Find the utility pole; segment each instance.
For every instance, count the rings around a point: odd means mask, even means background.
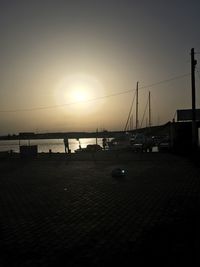
[[[191,80],[192,98],[192,146],[193,150],[196,150],[198,145],[198,137],[196,121],[196,103],[195,86],[195,67],[197,63],[197,61],[194,56],[195,55],[194,48],[192,48],[191,51]]]
[[[138,129],[138,123],[139,125],[138,116],[138,83],[137,81],[136,92],[136,129]]]
[[[151,94],[149,90],[149,127],[151,127]]]

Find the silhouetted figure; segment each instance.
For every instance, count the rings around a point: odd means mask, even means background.
[[[68,138],[64,138],[65,154],[66,153],[70,153],[69,146]]]
[[[106,145],[107,147],[107,142],[106,138],[103,138],[102,141],[103,148],[105,151]]]

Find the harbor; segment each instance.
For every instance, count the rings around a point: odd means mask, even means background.
[[[1,238],[0,243],[1,252],[0,265],[4,267],[44,267],[65,265],[71,267],[93,266],[100,267],[115,265],[143,267],[148,265],[168,267],[186,266],[195,267],[200,265],[199,251],[200,245],[200,195],[200,159],[199,142],[200,110],[193,105],[192,109],[186,109],[176,110],[177,118],[162,125],[153,126],[151,120],[150,92],[148,96],[149,113],[146,127],[139,127],[138,110],[138,81],[124,130],[120,131],[108,131],[80,132],[56,132],[48,133],[20,132],[16,134],[0,136],[0,204],[1,208],[0,221]],[[133,130],[133,105],[136,96],[136,122]]]
[[[199,33],[200,17],[200,1],[140,1],[42,0],[38,1],[20,0],[18,1],[0,1],[0,56],[1,60],[0,79],[0,267],[148,267],[200,267],[200,72],[200,37]]]

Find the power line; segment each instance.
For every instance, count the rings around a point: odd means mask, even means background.
[[[141,89],[145,89],[149,87],[153,87],[158,85],[160,84],[167,83],[171,81],[183,78],[188,76],[192,74],[190,73],[186,73],[188,74],[185,74],[173,77],[172,78],[163,80],[149,85],[141,87],[138,88]]]
[[[125,94],[127,94],[133,91],[132,89],[130,90],[123,91],[116,93],[115,93],[108,95],[103,96],[90,99],[89,100],[72,102],[58,105],[47,106],[31,108],[5,110],[0,110],[0,113],[5,113],[24,112],[29,112],[41,110],[54,109],[63,107],[71,105],[83,103],[87,103],[100,100]],[[139,86],[139,90],[157,86],[158,85],[170,82],[176,80],[186,77],[190,75],[190,73],[186,73],[188,74],[185,74],[173,77],[172,78],[163,80],[152,84],[140,87]]]

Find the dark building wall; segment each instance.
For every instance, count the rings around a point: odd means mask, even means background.
[[[192,150],[192,123],[190,122],[178,122],[176,123],[171,123],[171,130],[170,134],[171,144],[172,150],[173,150],[177,152],[186,152],[186,153]]]

